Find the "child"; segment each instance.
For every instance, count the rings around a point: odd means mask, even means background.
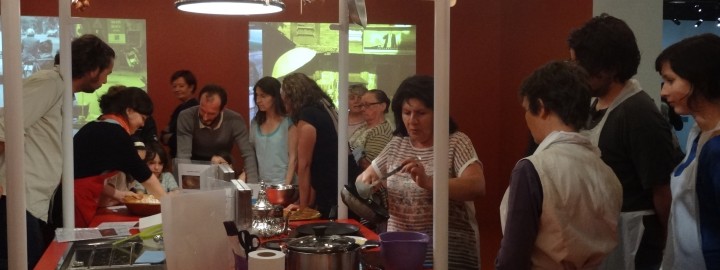
[[[179,187],[172,174],[167,171],[169,160],[163,146],[156,142],[151,142],[147,148],[145,160],[147,163],[150,169],[161,182],[167,193],[175,193],[179,191]],[[147,192],[142,185],[136,182],[134,188],[139,193],[145,194]]]

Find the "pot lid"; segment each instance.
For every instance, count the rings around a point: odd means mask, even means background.
[[[318,235],[313,228],[319,226],[326,226],[324,233],[321,235],[358,235],[359,227],[352,224],[333,222],[325,222],[323,223],[317,223],[305,224],[300,226],[296,229],[298,236],[314,235]]]
[[[356,242],[352,238],[335,235],[327,236],[324,235],[327,226],[320,225],[312,227],[316,234],[315,235],[305,236],[290,240],[287,243],[288,249],[308,253],[334,253],[347,251]]]

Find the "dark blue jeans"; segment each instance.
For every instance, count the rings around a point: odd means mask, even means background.
[[[33,269],[41,257],[47,246],[43,238],[43,229],[45,226],[45,222],[35,217],[26,211],[27,233],[28,265],[28,269]],[[2,226],[0,230],[0,269],[8,269],[8,248],[7,225],[7,212],[6,197],[3,196],[0,200],[0,226]]]

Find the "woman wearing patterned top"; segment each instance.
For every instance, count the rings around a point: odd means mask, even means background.
[[[366,124],[362,126],[352,134],[349,141],[350,145],[350,149],[356,161],[360,167],[364,169],[369,166],[371,161],[381,152],[392,137],[393,126],[385,119],[385,114],[389,112],[390,100],[382,90],[375,89],[369,91],[362,96],[361,106],[363,110],[362,114],[365,120]]]
[[[396,123],[395,135],[378,157],[373,160],[371,166],[356,179],[370,185],[398,166],[403,166],[400,172],[389,177],[386,184],[390,217],[387,226],[387,231],[413,231],[425,233],[432,237],[433,229],[433,199],[432,195],[433,183],[433,78],[426,76],[413,76],[402,82],[392,100],[392,108]],[[448,249],[449,269],[479,269],[479,237],[473,201],[485,194],[485,183],[482,166],[468,137],[457,129],[457,125],[450,119],[450,129],[448,158],[449,162],[449,214]],[[429,246],[426,255],[426,263],[432,263],[432,246]]]

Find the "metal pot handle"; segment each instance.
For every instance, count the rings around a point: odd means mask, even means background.
[[[324,236],[326,231],[328,227],[329,226],[319,225],[317,226],[313,226],[312,229],[316,237],[322,237]]]

